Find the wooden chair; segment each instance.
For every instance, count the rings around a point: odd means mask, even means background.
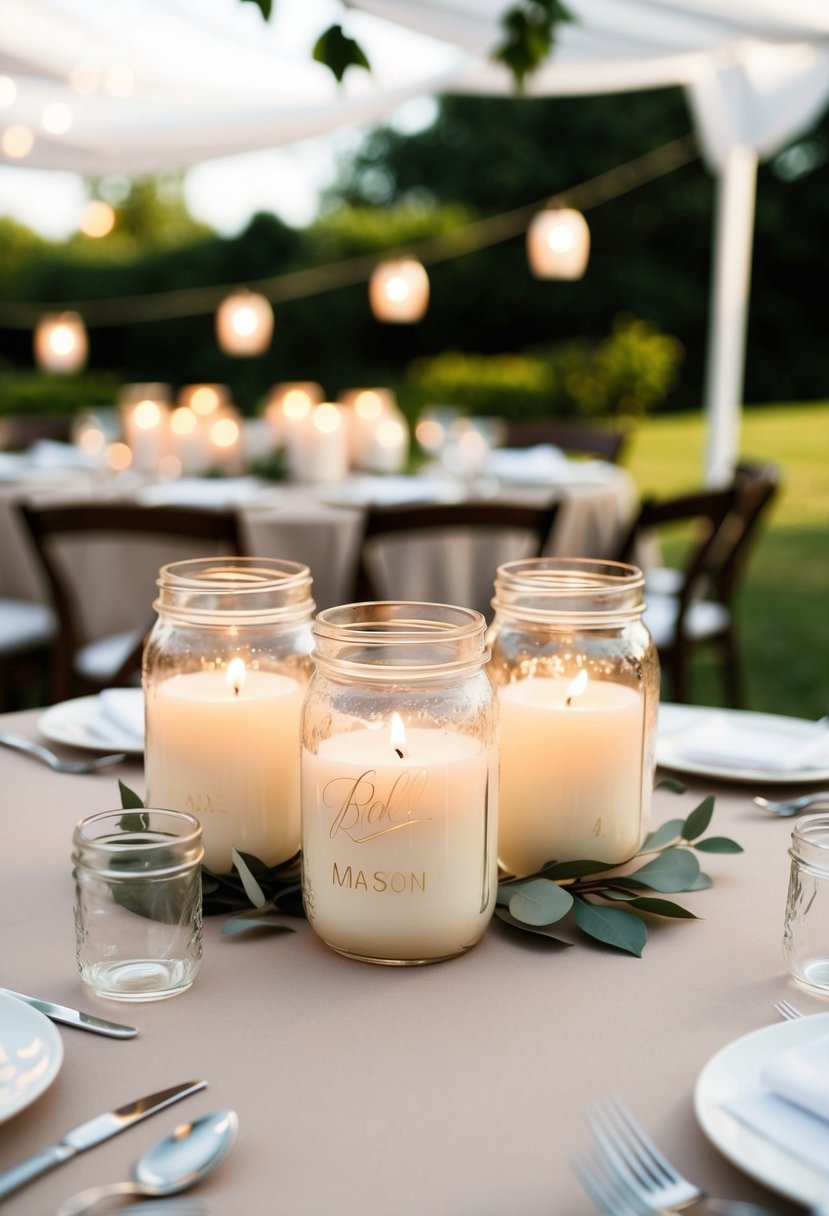
[[[224,553],[241,553],[239,525],[234,512],[179,506],[145,506],[128,501],[44,507],[21,503],[18,508],[31,537],[51,592],[59,632],[54,646],[51,679],[52,701],[137,682],[145,637],[154,619],[151,608],[156,570],[167,561]],[[146,562],[152,554],[152,583],[135,590],[137,625],[125,631],[86,641],[84,604],[88,597],[107,592],[105,579],[91,587],[79,587],[77,578],[72,578],[71,559],[67,542],[87,544],[104,540],[138,551],[141,545]]]
[[[714,631],[718,633],[723,624],[721,607],[704,599],[710,588],[707,576],[707,560],[722,525],[733,506],[734,490],[729,487],[724,489],[706,490],[662,500],[645,499],[616,556],[620,561],[638,561],[640,549],[659,533],[676,524],[688,524],[691,531],[684,560],[679,567],[659,568],[646,577],[645,598],[647,607],[644,618],[658,649],[663,672],[668,681],[673,700],[683,702],[688,701],[688,669],[690,652],[693,646]]]
[[[516,422],[511,421],[507,423],[504,446],[510,448],[523,448],[544,444],[551,444],[567,452],[592,455],[617,464],[621,459],[628,437],[627,429],[603,429],[595,427],[555,423]]]
[[[58,632],[56,615],[50,606],[33,601],[0,598],[0,712],[29,708],[42,703],[46,687],[52,647]]]
[[[646,622],[654,636],[676,700],[687,700],[689,659],[692,648],[711,644],[720,652],[727,703],[739,707],[743,702],[734,600],[757,529],[779,486],[779,472],[773,464],[743,464],[737,467],[732,485],[723,490],[707,491],[662,503],[645,503],[626,543],[626,556],[630,556],[637,538],[652,527],[680,519],[694,519],[702,525],[685,566],[681,570],[658,568],[646,575]]]
[[[466,532],[482,537],[487,535],[524,533],[528,543],[524,552],[515,556],[530,557],[540,556],[546,545],[557,514],[559,503],[554,501],[543,506],[529,506],[488,501],[471,501],[451,504],[409,505],[391,508],[372,507],[366,512],[354,589],[355,602],[398,597],[391,593],[381,595],[375,570],[376,542],[403,538],[453,541]],[[491,586],[495,573],[495,566],[487,575]],[[432,549],[429,560],[433,561],[436,553]]]

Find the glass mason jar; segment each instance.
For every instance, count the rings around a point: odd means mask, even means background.
[[[498,568],[495,584],[494,615],[488,638],[492,651],[489,670],[499,696],[501,732],[499,862],[509,873],[521,875],[537,872],[546,862],[585,859],[616,863],[627,859],[639,849],[648,826],[655,764],[655,733],[659,694],[659,664],[655,646],[642,622],[644,577],[638,568],[620,563],[583,559],[540,558],[507,563]]]
[[[486,669],[485,619],[475,611],[446,605],[400,602],[345,605],[320,612],[314,624],[316,669],[305,701],[302,730],[302,883],[306,913],[314,930],[333,950],[360,960],[393,965],[411,965],[438,961],[465,952],[480,939],[493,913],[497,880],[497,707]]]
[[[309,568],[295,562],[257,558],[215,558],[177,562],[161,568],[155,605],[158,617],[144,649],[143,670],[146,727],[145,770],[148,804],[193,813],[202,822],[206,865],[216,874],[232,871],[232,849],[251,854],[271,866],[297,853],[300,844],[299,737],[302,702],[311,672],[311,620],[314,609]]]
[[[112,999],[143,1001],[171,997],[191,987],[202,958],[201,860],[203,853],[200,824],[191,814],[150,808],[138,811],[112,811],[92,815],[77,824],[73,836],[76,948],[77,963],[83,981],[99,994]]]
[[[791,867],[784,926],[783,953],[789,971],[797,984],[824,997],[829,991],[829,814],[821,813],[804,817],[794,828],[789,852]]]

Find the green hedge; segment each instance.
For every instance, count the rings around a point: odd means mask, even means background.
[[[408,366],[402,392],[410,408],[438,404],[456,407],[466,413],[529,420],[549,418],[638,417],[661,406],[676,381],[684,350],[678,339],[659,330],[655,325],[637,318],[618,317],[609,336],[596,343],[581,339],[520,354],[484,355],[448,351],[434,357],[417,359]]]
[[[107,373],[92,373],[84,375],[52,375],[31,371],[14,371],[3,368],[0,372],[0,416],[18,416],[62,418],[69,417],[92,406],[113,406],[120,381],[116,375]]]

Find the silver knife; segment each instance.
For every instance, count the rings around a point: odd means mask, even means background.
[[[38,1176],[162,1109],[206,1087],[206,1081],[189,1081],[143,1098],[113,1111],[98,1116],[68,1132],[59,1142],[37,1152],[16,1165],[0,1173],[0,1198],[5,1197]]]
[[[0,988],[0,994],[8,995],[24,1002],[45,1015],[51,1020],[110,1037],[125,1039],[134,1037],[139,1033],[136,1028],[108,1021],[87,1013],[36,998],[11,990]]]

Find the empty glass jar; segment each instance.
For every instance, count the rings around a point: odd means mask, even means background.
[[[648,826],[655,763],[654,752],[659,689],[659,663],[654,643],[642,622],[644,577],[637,568],[619,563],[582,559],[537,558],[508,563],[498,568],[493,603],[495,613],[488,639],[492,649],[489,670],[500,700],[500,764],[499,861],[508,872],[522,876],[538,871],[546,862],[582,859],[621,863],[637,852]]]
[[[232,849],[252,854],[270,866],[290,858],[298,851],[300,840],[299,753],[301,707],[311,672],[311,576],[307,566],[287,561],[253,558],[217,558],[179,562],[163,567],[158,580],[157,619],[145,646],[143,668],[146,725],[145,764],[148,804],[194,813],[202,823],[205,851],[204,864],[217,874],[232,870]]]
[[[302,815],[303,895],[309,922],[320,937],[339,953],[364,961],[403,965],[433,962],[462,953],[478,942],[492,915],[496,893],[497,773],[495,700],[485,669],[484,618],[472,610],[437,604],[393,602],[347,605],[319,613],[314,625],[316,670],[304,706],[302,740]]]
[[[820,995],[829,994],[829,814],[821,813],[805,817],[798,822],[793,830],[790,849],[791,867],[784,927],[783,952],[789,972],[799,985]]]

